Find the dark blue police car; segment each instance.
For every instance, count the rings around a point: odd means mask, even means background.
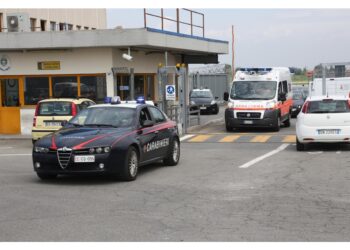
[[[128,103],[121,103],[118,99],[114,103],[91,106],[73,118],[60,130],[50,135],[44,137],[35,143],[32,156],[34,169],[40,179],[52,179],[60,175],[87,173],[106,173],[110,175],[117,176],[126,181],[135,180],[140,166],[162,160],[165,165],[173,166],[178,164],[180,156],[180,141],[175,122],[170,120],[156,107],[143,102],[134,104]]]

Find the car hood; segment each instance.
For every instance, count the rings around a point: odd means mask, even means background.
[[[304,100],[293,100],[293,107],[296,107],[300,105],[301,107],[304,103]]]
[[[35,146],[43,147],[47,147],[55,149],[64,147],[76,149],[101,146],[110,146],[119,139],[126,136],[132,132],[133,130],[129,128],[89,128],[84,127],[80,128],[68,128],[60,130],[50,135],[44,137],[35,144]]]
[[[196,105],[208,104],[212,104],[210,103],[214,100],[211,98],[191,98],[190,100],[194,102],[195,102]]]

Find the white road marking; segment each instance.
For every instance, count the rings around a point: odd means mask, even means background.
[[[30,156],[33,154],[0,154],[0,158],[2,156]]]
[[[311,151],[313,152],[308,152],[308,154],[314,155],[318,154],[322,154],[324,152],[322,151]]]
[[[341,151],[337,151],[336,154],[341,154]]]
[[[247,168],[269,157],[282,151],[290,145],[291,144],[282,144],[282,145],[278,147],[278,148],[267,153],[248,162],[238,167],[241,168]]]
[[[0,147],[0,149],[12,149],[14,147]]]
[[[182,141],[190,138],[194,136],[194,135],[189,134],[187,135],[186,135],[180,138],[180,141]]]

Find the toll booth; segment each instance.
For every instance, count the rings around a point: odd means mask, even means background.
[[[187,70],[184,64],[179,66],[179,64],[175,66],[163,66],[158,68],[158,107],[171,119],[177,123],[178,129],[180,134],[186,133],[188,124],[187,119],[188,114],[187,104],[188,100],[187,77]]]

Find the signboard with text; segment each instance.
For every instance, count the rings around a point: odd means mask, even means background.
[[[166,85],[166,100],[170,100],[175,101],[176,99],[176,89],[175,85]]]

